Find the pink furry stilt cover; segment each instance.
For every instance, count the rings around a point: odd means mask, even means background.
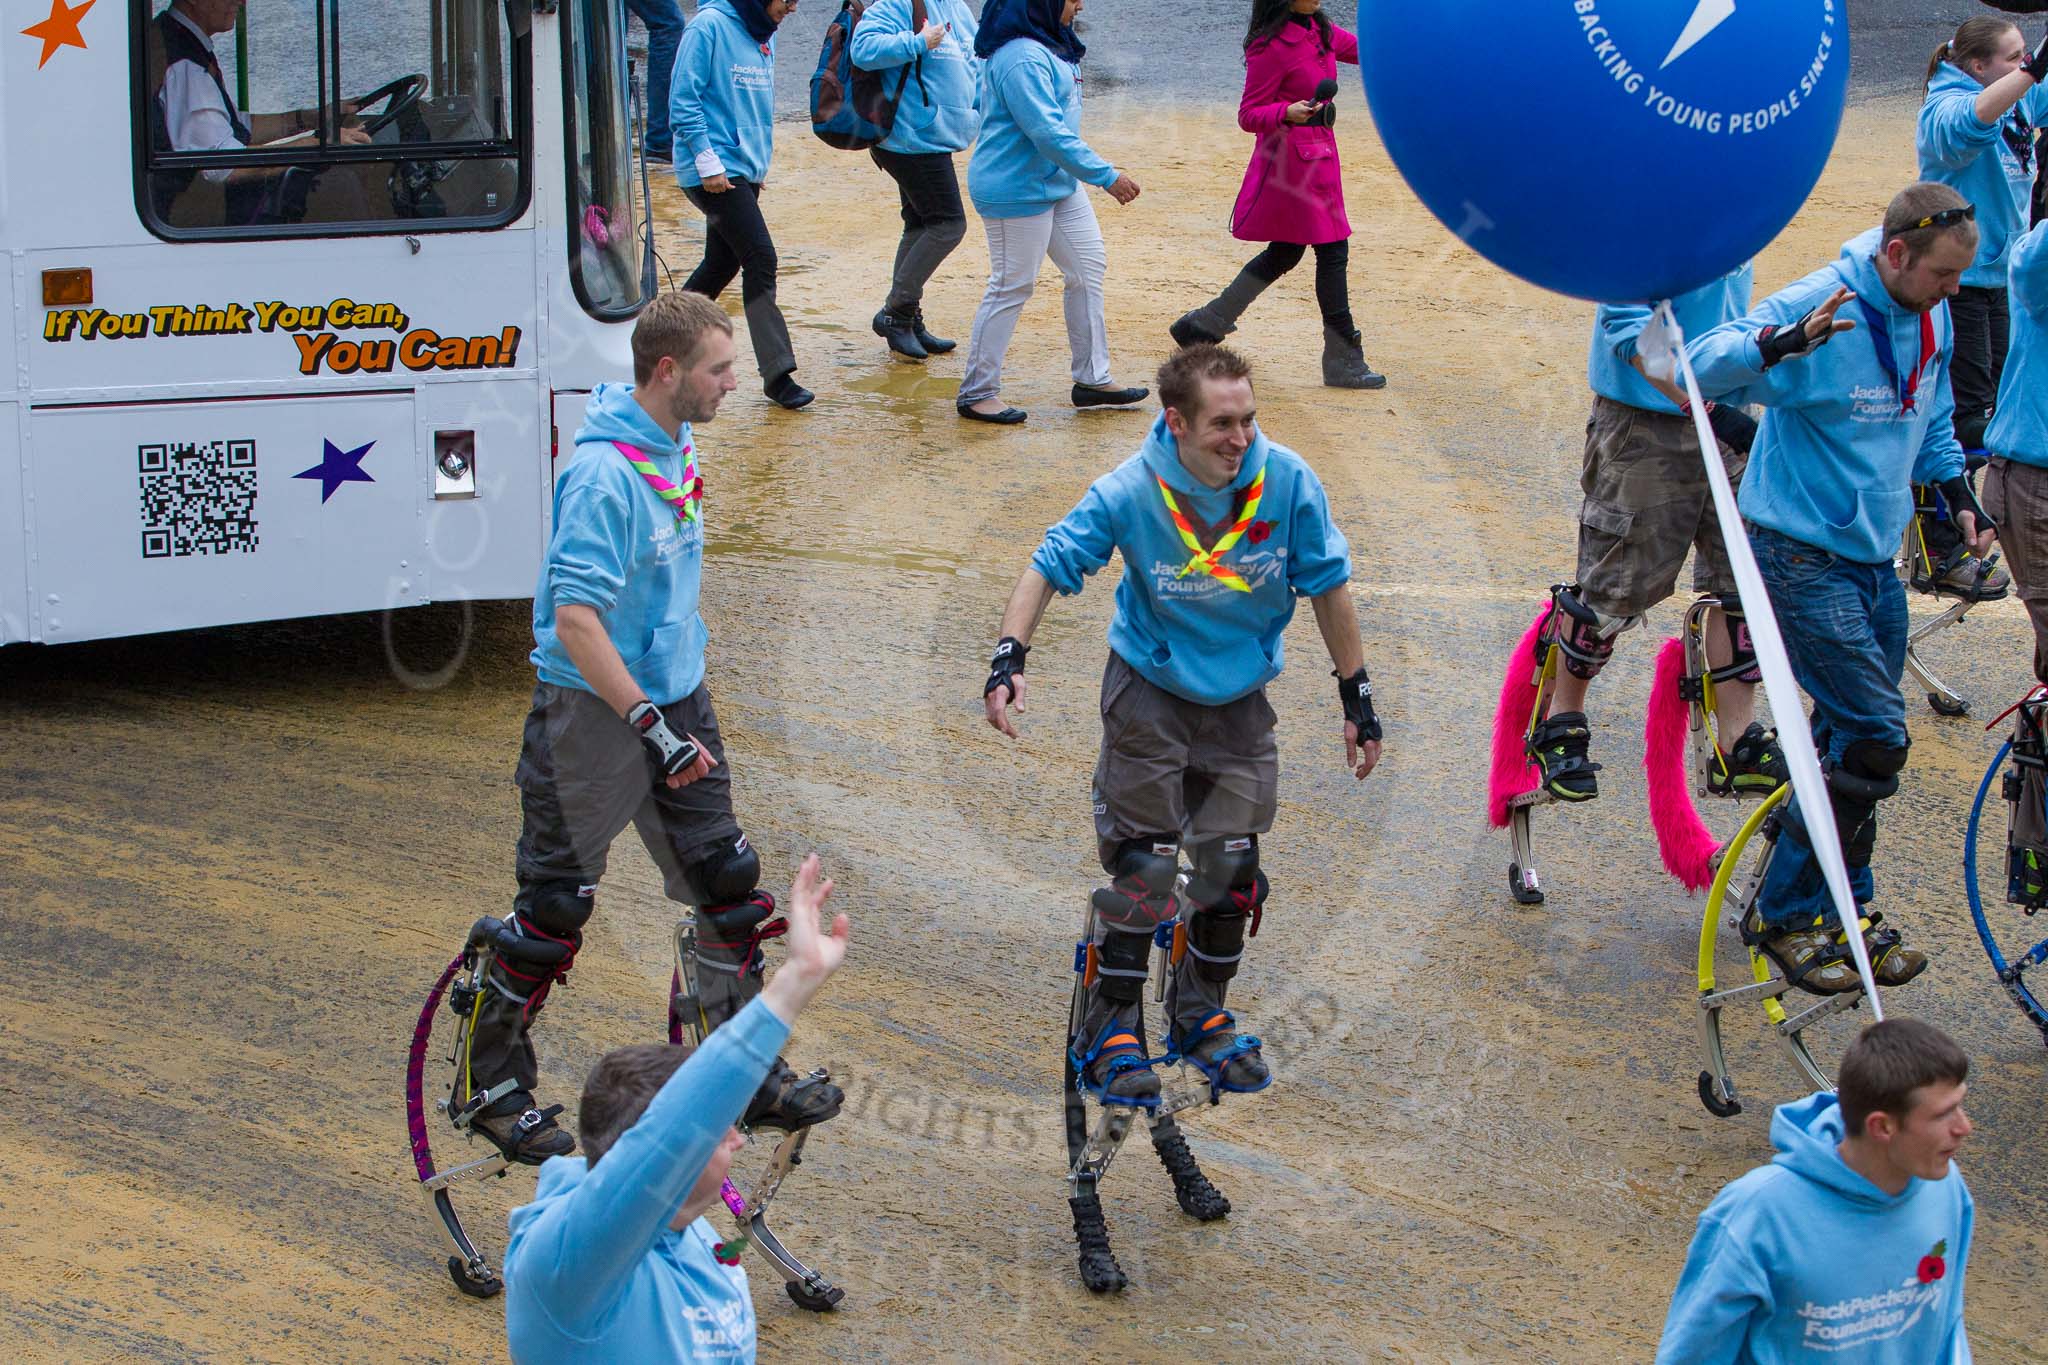
[[[1540,779],[1536,767],[1527,758],[1525,743],[1526,728],[1536,700],[1534,648],[1549,608],[1547,600],[1513,651],[1507,667],[1494,723],[1488,797],[1488,812],[1491,825],[1499,829],[1509,824],[1509,803],[1513,797],[1535,790]]]
[[[1688,709],[1678,690],[1684,666],[1684,644],[1673,637],[1665,642],[1657,658],[1644,729],[1644,768],[1647,783],[1650,815],[1665,868],[1693,893],[1704,890],[1711,884],[1718,841],[1700,818],[1689,789],[1688,756]]]

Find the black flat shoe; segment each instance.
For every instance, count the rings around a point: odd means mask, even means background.
[[[1076,383],[1072,388],[1071,400],[1076,409],[1101,406],[1129,406],[1145,400],[1151,391],[1145,387],[1133,387],[1109,389],[1100,389]]]
[[[788,410],[801,409],[814,401],[815,394],[794,381],[793,374],[785,374],[768,384],[765,389],[766,395],[771,401]]]
[[[956,410],[961,417],[973,421],[999,425],[1016,425],[1025,422],[1028,415],[1024,410],[1013,407],[1006,407],[997,413],[986,413],[978,411],[967,404],[956,405]]]

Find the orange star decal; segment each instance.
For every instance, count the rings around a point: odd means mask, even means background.
[[[84,50],[88,47],[80,31],[80,21],[98,0],[87,0],[74,7],[67,5],[66,0],[52,0],[52,9],[47,20],[20,31],[23,35],[38,39],[43,45],[38,65],[39,71],[61,47],[71,46]]]

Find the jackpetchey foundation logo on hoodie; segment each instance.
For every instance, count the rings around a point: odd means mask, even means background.
[[[1834,1353],[1863,1350],[1875,1343],[1903,1337],[1916,1326],[1924,1314],[1942,1299],[1944,1291],[1946,1241],[1941,1241],[1920,1261],[1914,1274],[1906,1278],[1899,1288],[1873,1295],[1859,1296],[1826,1305],[1807,1302],[1796,1313],[1806,1323],[1803,1344],[1809,1350]]]
[[[1845,28],[1837,0],[1698,0],[1681,28],[1671,30],[1667,14],[1646,18],[1636,0],[1550,0],[1565,7],[1586,38],[1589,55],[1612,79],[1619,94],[1646,117],[1669,121],[1706,137],[1738,137],[1764,132],[1782,120],[1795,117],[1819,87],[1830,63],[1848,60]],[[1765,14],[1768,5],[1771,18],[1782,21],[1786,10],[1801,7],[1812,12],[1813,46],[1810,62],[1786,66],[1781,92],[1759,107],[1747,99],[1732,102],[1712,84],[1717,67],[1725,71],[1729,51],[1755,56],[1744,37],[1744,16]],[[1700,55],[1719,49],[1719,63],[1698,60]]]

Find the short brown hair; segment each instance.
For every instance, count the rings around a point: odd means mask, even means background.
[[[1911,225],[1938,214],[1969,207],[1969,202],[1952,187],[1938,182],[1922,181],[1908,187],[1893,199],[1884,216],[1883,244],[1899,239],[1906,243],[1909,259],[1918,259],[1942,234],[1967,234],[1973,241],[1979,232],[1974,222],[1968,221],[1949,227],[1916,228]]]
[[[589,1166],[594,1167],[616,1140],[637,1122],[655,1095],[690,1056],[693,1049],[685,1045],[661,1043],[628,1045],[605,1054],[590,1072],[579,1100],[578,1136]]]
[[[1867,1027],[1846,1052],[1840,1069],[1837,1091],[1848,1136],[1861,1136],[1867,1116],[1878,1111],[1901,1118],[1911,1110],[1914,1093],[1926,1085],[1940,1083],[1961,1084],[1968,1078],[1969,1058],[1955,1041],[1937,1027],[1912,1018],[1890,1018]]]
[[[734,329],[730,318],[714,301],[702,295],[680,290],[658,295],[640,314],[631,337],[636,385],[651,382],[656,365],[666,356],[686,367],[694,361],[703,337],[714,328],[730,336]]]
[[[1198,410],[1202,382],[1208,380],[1250,380],[1251,368],[1248,362],[1234,350],[1215,344],[1202,343],[1177,350],[1160,368],[1157,375],[1157,387],[1163,405],[1178,411],[1185,417],[1192,417]]]

